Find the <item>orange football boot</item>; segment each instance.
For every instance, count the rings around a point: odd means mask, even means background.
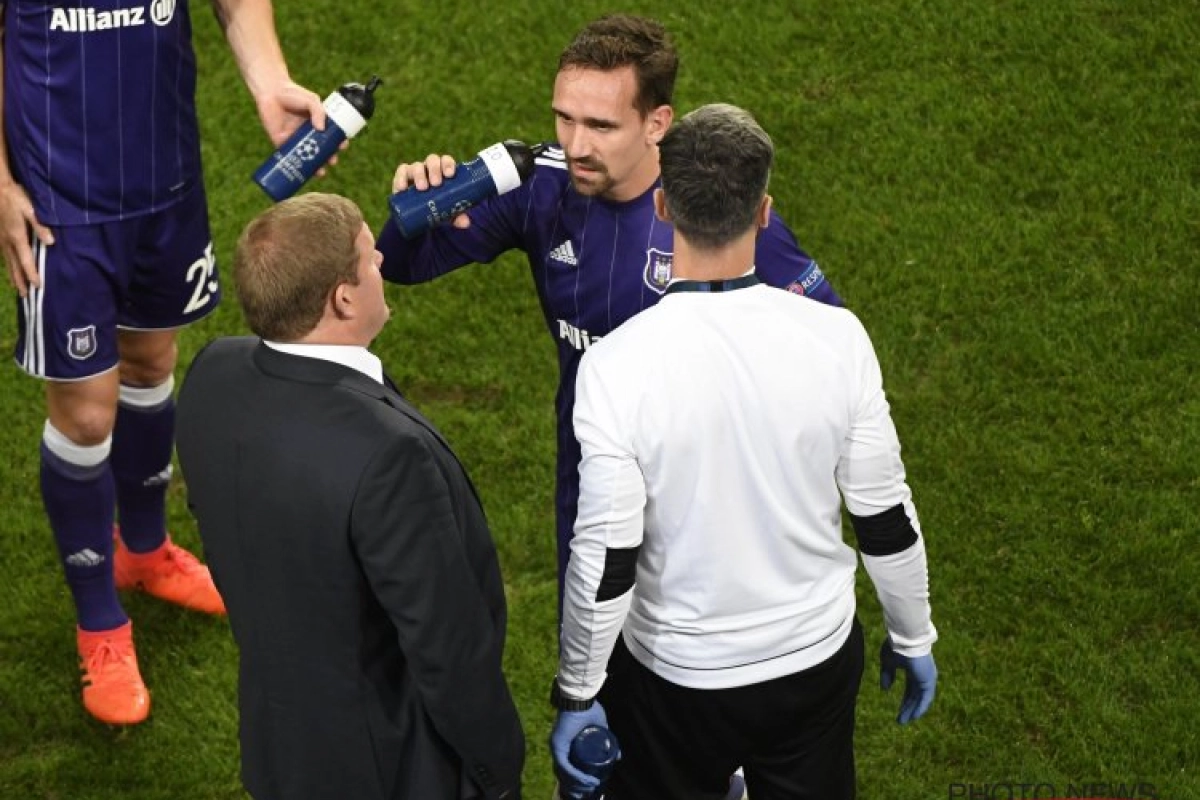
[[[113,565],[115,582],[118,589],[137,589],[168,602],[194,610],[215,615],[226,615],[225,606],[208,569],[190,552],[172,543],[169,537],[158,549],[146,554],[137,554],[127,550],[118,534],[115,538]]]
[[[129,725],[141,722],[147,718],[150,710],[150,694],[141,677],[133,644],[131,623],[127,622],[121,626],[107,631],[91,632],[77,628],[77,642],[82,674],[82,699],[84,707],[93,717],[108,724]]]

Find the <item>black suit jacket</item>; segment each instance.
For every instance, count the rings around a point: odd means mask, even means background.
[[[507,614],[497,556],[479,500],[460,463],[435,428],[396,392],[351,369],[331,362],[281,353],[252,338],[226,338],[211,343],[195,359],[179,394],[176,447],[207,559],[224,600],[240,654],[239,700],[243,782],[257,800],[352,798],[356,800],[456,800],[461,797],[518,798],[524,755],[524,736],[501,666]]]

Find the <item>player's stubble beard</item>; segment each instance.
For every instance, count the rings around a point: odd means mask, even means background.
[[[569,173],[573,186],[579,194],[590,197],[606,195],[614,186],[615,182],[601,163],[587,158],[582,159],[569,159],[570,169]],[[575,170],[576,165],[592,171],[592,173],[581,177]]]

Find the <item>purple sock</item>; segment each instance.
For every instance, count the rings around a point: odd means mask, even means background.
[[[162,545],[166,536],[165,498],[172,471],[171,461],[175,419],[175,407],[171,391],[173,380],[158,387],[135,389],[122,385],[114,432],[111,459],[115,483],[121,538],[130,551],[137,553],[151,552]]]
[[[111,470],[107,458],[94,466],[83,466],[71,463],[54,453],[42,443],[40,479],[44,506],[60,553],[66,579],[74,600],[79,627],[88,631],[105,631],[122,625],[129,620],[119,602],[114,585],[112,527],[115,499]]]

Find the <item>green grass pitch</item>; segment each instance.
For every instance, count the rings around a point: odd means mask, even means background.
[[[778,207],[874,336],[929,548],[941,684],[934,710],[914,727],[894,724],[899,696],[880,693],[869,661],[857,720],[860,796],[868,800],[951,798],[967,784],[1007,800],[1004,784],[1071,786],[1148,784],[1161,800],[1200,798],[1200,382],[1200,17],[1194,0],[901,0],[678,3],[648,0],[620,8],[661,18],[673,31],[683,56],[676,109],[722,100],[747,107],[773,136],[781,153],[771,188]],[[90,721],[79,707],[71,610],[37,492],[42,389],[10,363],[0,373],[0,798],[62,800],[245,799],[238,779],[235,652],[227,626],[138,597],[127,598],[155,708],[148,723],[122,732]],[[480,489],[498,540],[509,591],[511,624],[506,664],[528,732],[527,798],[550,796],[547,687],[555,666],[552,480],[554,360],[523,259],[508,257],[416,288],[388,287],[395,317],[375,347],[397,380],[449,437]],[[558,51],[584,22],[616,7],[590,0],[444,3],[276,0],[279,27],[294,77],[323,95],[344,81],[383,75],[376,117],[319,187],[357,200],[378,228],[395,164],[439,151],[466,157],[501,138],[552,138],[550,91]],[[270,150],[207,5],[194,2],[206,168],[217,253],[227,267],[237,232],[267,202],[248,177]],[[229,297],[220,312],[183,336],[182,364],[210,337],[246,331]],[[199,544],[178,480],[169,495],[172,529],[189,547]],[[883,635],[878,607],[866,577],[860,581],[860,609],[872,653]],[[11,352],[16,333],[12,310],[0,315],[0,349]]]

